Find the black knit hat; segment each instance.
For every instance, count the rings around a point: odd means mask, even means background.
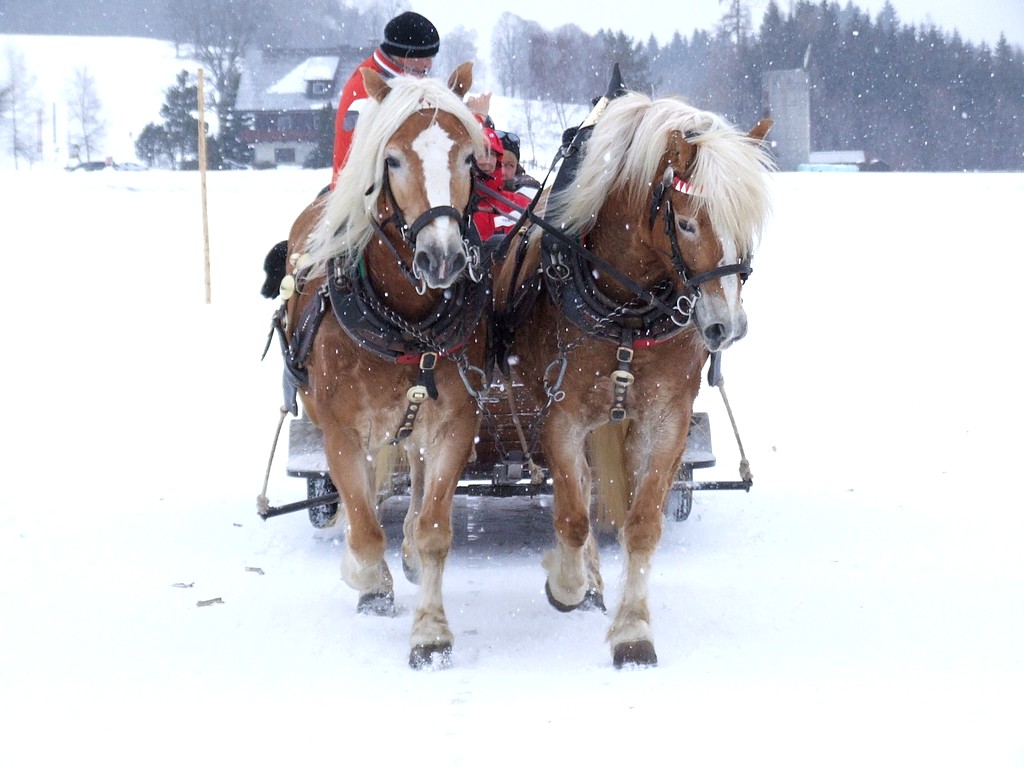
[[[407,58],[432,58],[438,53],[440,40],[437,29],[427,18],[415,12],[407,11],[391,19],[384,28],[384,38],[380,46],[381,50],[389,56]]]

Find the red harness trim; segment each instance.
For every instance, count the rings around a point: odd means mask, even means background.
[[[413,352],[408,352],[396,357],[394,363],[401,365],[419,365],[422,358],[423,353]],[[449,358],[461,349],[466,343],[466,339],[451,349],[445,352],[437,352],[438,357]]]
[[[632,346],[636,349],[646,349],[657,345],[668,340],[667,338],[663,339],[651,338],[642,338],[634,341]]]

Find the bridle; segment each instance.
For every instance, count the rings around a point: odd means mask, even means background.
[[[609,420],[616,424],[626,417],[626,398],[634,378],[631,368],[635,349],[650,347],[673,337],[689,325],[703,284],[730,275],[738,275],[743,283],[752,271],[749,254],[736,264],[724,265],[696,274],[686,265],[679,242],[670,189],[692,194],[689,184],[669,165],[652,192],[648,229],[653,233],[659,210],[663,213],[665,231],[670,243],[672,265],[682,283],[682,289],[671,279],[648,289],[599,257],[589,248],[528,209],[526,215],[532,224],[543,231],[541,252],[542,278],[552,299],[566,318],[584,333],[579,339],[596,338],[616,344],[616,368],[611,375],[613,390]],[[504,353],[510,348],[515,329],[539,294],[538,280],[529,280],[510,299],[511,310],[504,318],[508,326],[494,329],[498,345],[493,354],[505,371]],[[549,364],[544,384],[548,397],[547,407],[558,399],[560,383],[567,364],[570,346],[559,341],[559,358]],[[610,297],[599,288],[594,272],[603,273],[626,288],[636,298],[625,303]],[[521,238],[513,281],[515,285],[528,237]],[[555,381],[549,385],[548,373],[552,371]]]
[[[286,331],[287,304],[282,304],[274,316],[271,333],[279,336],[285,364],[285,403],[291,413],[297,414],[296,396],[298,389],[309,385],[306,364],[323,317],[331,310],[346,334],[364,350],[395,363],[420,367],[417,383],[409,390],[407,412],[394,440],[401,440],[411,432],[420,403],[428,397],[437,398],[437,391],[433,382],[433,370],[440,356],[456,359],[460,376],[471,395],[479,395],[467,378],[468,373],[484,373],[468,364],[462,349],[489,306],[490,298],[489,271],[479,267],[480,249],[474,245],[470,221],[471,199],[463,212],[450,205],[432,207],[407,224],[392,191],[386,168],[381,187],[391,214],[379,219],[379,213],[371,217],[371,224],[381,243],[390,251],[401,271],[420,295],[426,294],[426,285],[414,266],[407,265],[383,228],[391,224],[414,253],[417,235],[432,221],[446,217],[456,220],[466,252],[468,280],[459,280],[450,289],[442,291],[427,317],[417,322],[408,321],[390,308],[386,296],[377,295],[369,278],[363,255],[347,270],[343,270],[335,259],[323,284],[301,314],[290,338]],[[376,183],[365,194],[373,194]]]
[[[685,287],[692,297],[689,305],[694,306],[700,297],[700,286],[705,283],[726,276],[735,274],[740,276],[741,284],[745,284],[746,280],[752,272],[751,255],[747,255],[737,263],[716,267],[696,275],[687,267],[680,248],[674,210],[669,190],[674,189],[685,194],[693,194],[694,190],[690,184],[676,173],[670,164],[666,169],[660,182],[653,190],[650,213],[648,219],[648,228],[653,231],[659,208],[663,211],[665,231],[670,243],[672,263],[678,275],[683,279]]]
[[[384,231],[384,227],[390,224],[399,232],[403,241],[415,252],[417,235],[430,223],[441,218],[451,218],[458,224],[461,239],[466,242],[472,208],[470,199],[462,212],[450,205],[434,206],[420,214],[411,224],[407,224],[391,188],[389,172],[386,166],[382,182],[387,207],[392,211],[390,215],[378,221],[378,216],[373,216],[371,224],[375,232],[393,255],[400,270],[421,296],[425,291],[425,286],[414,261],[411,267],[406,263]],[[478,268],[479,252],[467,247],[466,252],[468,274],[475,283],[483,277]],[[366,194],[372,194],[375,188],[371,187]]]

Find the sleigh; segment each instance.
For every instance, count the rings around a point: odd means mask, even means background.
[[[542,496],[551,494],[551,484],[542,458],[533,455],[525,438],[540,415],[537,411],[523,411],[512,409],[504,381],[495,381],[483,399],[486,408],[474,454],[460,478],[456,491],[458,495],[484,497]],[[304,415],[290,421],[286,475],[306,481],[306,499],[267,509],[260,516],[267,518],[307,509],[311,524],[318,529],[333,525],[339,507],[339,495],[330,478],[320,430]],[[710,416],[707,412],[694,412],[691,419],[686,448],[665,507],[665,514],[678,521],[686,521],[692,509],[694,493],[715,490],[750,490],[752,479],[744,459],[739,480],[695,479],[695,471],[713,468],[718,463],[713,449]],[[409,487],[408,471],[398,466],[380,489],[380,499],[407,495]],[[713,355],[706,374],[709,385],[722,389],[719,355]]]

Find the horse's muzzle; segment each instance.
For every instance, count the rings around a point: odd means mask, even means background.
[[[454,251],[447,249],[422,248],[417,250],[413,260],[413,271],[415,275],[424,281],[429,288],[443,289],[451,286],[461,275],[466,268],[468,263],[467,257],[464,247]]]
[[[743,338],[747,332],[747,321],[745,312],[741,312],[733,316],[715,319],[711,319],[704,323],[698,315],[695,319],[702,341],[709,352],[717,352],[725,349],[735,342]]]

